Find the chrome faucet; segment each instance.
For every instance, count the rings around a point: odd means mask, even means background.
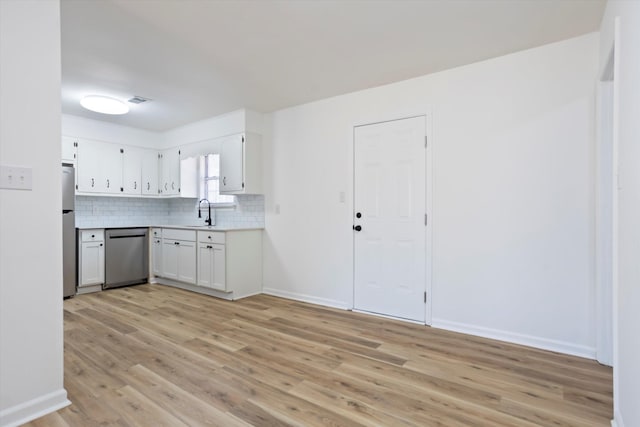
[[[209,226],[213,225],[212,224],[211,208],[211,204],[208,199],[204,198],[206,199],[202,199],[199,201],[198,210],[198,218],[201,218],[201,206],[202,202],[207,202],[208,208],[208,217],[205,221],[205,223]]]

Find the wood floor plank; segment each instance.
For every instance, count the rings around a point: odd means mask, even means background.
[[[607,427],[612,416],[612,370],[585,359],[403,322],[263,295],[232,302],[166,286],[142,285],[77,296],[64,302],[65,340],[65,387],[72,405],[26,425],[34,427],[137,426],[444,426],[562,426]]]
[[[364,426],[353,419],[345,417],[337,413],[314,402],[303,399],[287,392],[271,386],[241,372],[225,367],[224,369],[234,380],[244,384],[248,388],[252,389],[252,396],[249,400],[270,414],[277,414],[277,418],[290,419],[297,419],[299,423],[311,427],[316,426],[320,427],[325,426],[351,426],[355,427]],[[295,422],[289,422],[295,424]]]
[[[340,393],[335,390],[324,387],[309,381],[304,381],[292,389],[291,393],[307,400],[315,402],[329,408],[343,415],[356,420],[366,426],[417,426],[419,425],[404,419],[395,417],[385,412],[363,402]]]
[[[198,398],[142,365],[136,365],[126,371],[127,381],[137,390],[143,390],[145,396],[183,422],[190,426],[215,426],[244,427],[249,425]]]
[[[115,391],[110,399],[115,409],[126,421],[129,425],[138,427],[148,427],[151,419],[154,427],[189,427],[189,425],[183,422],[155,403],[141,392],[129,385]]]

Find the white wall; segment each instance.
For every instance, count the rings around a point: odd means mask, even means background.
[[[163,133],[150,131],[86,118],[66,114],[62,114],[62,135],[83,138],[134,146],[157,149],[165,148],[165,137]]]
[[[265,182],[266,232],[264,243],[264,285],[266,292],[342,307],[352,307],[353,250],[352,233],[353,125],[432,111],[434,132],[433,261],[433,325],[593,357],[595,341],[593,320],[594,262],[594,105],[598,34],[585,36],[427,76],[278,111],[265,117]],[[339,203],[339,192],[347,192],[347,203]]]
[[[619,73],[617,82],[619,86],[618,115],[619,171],[620,181],[619,187],[618,224],[619,229],[618,254],[618,283],[614,314],[614,410],[615,422],[619,427],[640,425],[640,405],[638,405],[640,393],[640,342],[638,333],[640,324],[640,170],[638,166],[640,152],[640,2],[609,0],[601,26],[600,52],[600,67],[604,66],[613,43],[615,18],[620,17],[620,39],[616,46]]]
[[[68,404],[63,385],[62,231],[61,205],[60,88],[60,18],[58,1],[0,1],[0,163],[33,167],[33,191],[0,190],[0,426],[14,425]]]

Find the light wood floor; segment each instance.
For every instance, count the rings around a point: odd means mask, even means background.
[[[415,325],[261,295],[234,302],[230,302],[159,285],[144,285],[79,296],[65,301],[65,386],[74,405],[28,424],[32,426],[220,426],[375,426],[607,426],[612,416],[612,371],[592,361]]]

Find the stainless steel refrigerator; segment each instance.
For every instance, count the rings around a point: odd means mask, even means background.
[[[62,238],[63,244],[63,297],[69,297],[75,295],[76,291],[76,279],[77,275],[76,258],[76,247],[75,210],[75,168],[71,165],[62,164],[62,208],[63,234]]]

